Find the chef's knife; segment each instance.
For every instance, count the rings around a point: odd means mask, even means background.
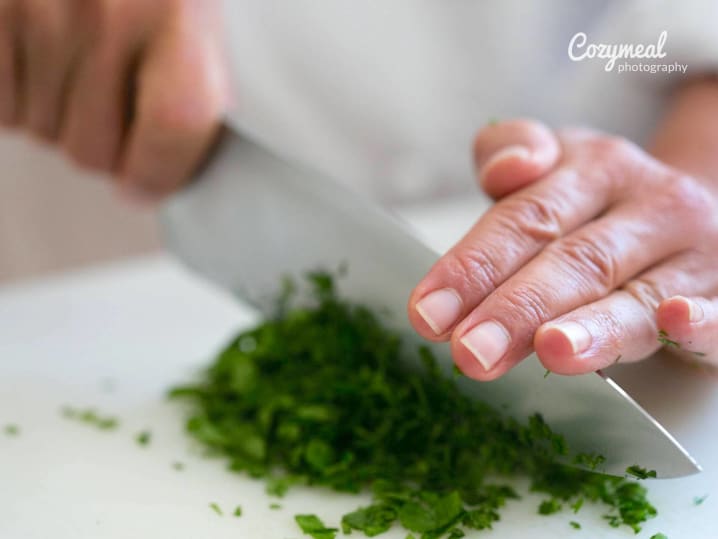
[[[409,293],[439,256],[392,216],[350,189],[311,170],[290,163],[229,127],[219,146],[195,182],[168,202],[161,212],[168,246],[191,268],[261,309],[268,305],[284,275],[299,277],[309,269],[334,269],[346,263],[348,274],[340,280],[340,291],[346,298],[388,311],[389,320],[410,339],[418,339],[408,323],[405,309]],[[554,430],[563,434],[574,451],[602,454],[606,459],[601,471],[621,475],[633,463],[656,471],[660,478],[683,476],[701,471],[697,463],[673,437],[613,381],[599,373],[575,377],[544,376],[545,371],[534,355],[501,379],[487,384],[460,377],[461,389],[522,418],[539,411]],[[447,373],[452,363],[447,345],[433,346]]]

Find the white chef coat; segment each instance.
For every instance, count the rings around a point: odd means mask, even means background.
[[[470,149],[474,134],[492,118],[535,117],[552,125],[583,124],[625,136],[641,143],[649,136],[667,102],[668,90],[683,78],[698,75],[718,67],[718,1],[714,0],[595,0],[578,2],[574,0],[227,0],[226,16],[233,87],[233,119],[246,130],[282,154],[308,164],[388,202],[436,196],[474,188]],[[633,61],[687,64],[687,74],[605,72],[603,59],[572,61],[568,53],[569,41],[578,32],[585,32],[589,43],[656,43],[662,31],[666,30],[665,59]]]

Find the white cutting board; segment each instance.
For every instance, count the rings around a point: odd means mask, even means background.
[[[295,513],[317,513],[330,525],[338,524],[340,516],[368,499],[308,489],[291,491],[278,510],[271,510],[262,483],[225,471],[222,462],[200,458],[182,430],[182,411],[178,405],[165,402],[166,389],[191,377],[236,330],[252,321],[251,314],[217,291],[189,275],[168,258],[155,257],[0,290],[0,539],[217,538],[286,539],[303,537],[292,519]],[[704,474],[684,479],[649,482],[651,496],[661,515],[647,524],[641,538],[662,531],[672,538],[711,538],[717,527],[718,438],[710,426],[710,410],[718,412],[718,384],[686,368],[677,370],[663,362],[650,371],[655,373],[651,391],[634,382],[641,399],[663,406],[661,417],[705,467]],[[601,508],[584,507],[579,515],[563,514],[544,518],[535,514],[540,497],[529,495],[509,505],[493,532],[469,533],[470,537],[635,537],[628,529],[612,530],[600,518]],[[62,405],[91,406],[122,419],[120,429],[105,433],[61,417]],[[154,434],[149,447],[139,447],[133,437],[146,428]],[[9,422],[21,426],[19,437],[7,437],[1,430]],[[221,518],[208,507],[214,501],[227,513]],[[406,533],[395,529],[385,539],[404,539]],[[701,506],[693,506],[693,497],[711,494]],[[230,516],[236,505],[244,507],[241,519]],[[584,530],[571,530],[569,520],[579,520]],[[185,471],[173,470],[175,460],[185,463]],[[627,375],[646,381],[645,371]],[[684,421],[692,409],[696,420]]]

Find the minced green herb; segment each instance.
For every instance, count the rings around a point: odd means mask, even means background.
[[[584,503],[584,499],[583,498],[579,498],[570,506],[574,514],[578,513],[578,512],[582,507]]]
[[[660,329],[658,333],[658,341],[664,346],[668,347],[672,347],[680,349],[681,347],[680,343],[674,340],[670,339],[668,333],[664,330]]]
[[[179,461],[176,461],[172,463],[172,465],[173,469],[177,471],[182,471],[185,469],[185,465],[184,463]]]
[[[637,465],[632,465],[627,468],[626,471],[627,474],[642,480],[649,478],[656,478],[657,475],[655,470],[648,470]]]
[[[64,406],[61,411],[62,415],[66,418],[78,421],[95,427],[101,430],[115,430],[119,425],[119,421],[117,418],[110,416],[103,416],[91,408],[83,409],[79,409],[68,406]]]
[[[216,502],[213,502],[209,504],[210,509],[212,509],[217,515],[222,516],[223,516],[223,513],[220,507]]]
[[[275,502],[270,504],[269,507],[272,510],[278,510],[282,508],[281,504],[279,504]]]
[[[697,506],[702,505],[705,500],[707,499],[708,495],[709,494],[705,494],[705,495],[698,497],[694,497],[693,501],[693,505]]]
[[[539,514],[548,515],[559,512],[562,508],[562,505],[557,499],[553,498],[548,500],[543,501],[539,506],[538,510]]]
[[[569,524],[571,527],[577,530],[580,530],[581,528],[581,524],[578,522],[574,521],[570,521]]]
[[[500,517],[500,508],[519,496],[502,478],[530,477],[532,490],[549,496],[538,509],[546,515],[565,507],[577,509],[585,502],[602,503],[609,509],[605,517],[611,526],[627,525],[635,531],[656,513],[641,485],[624,478],[608,476],[562,464],[571,457],[564,438],[553,431],[538,413],[521,422],[457,390],[455,377],[443,376],[430,350],[422,346],[417,355],[423,368],[408,368],[400,357],[413,352],[366,307],[350,304],[337,297],[331,275],[316,272],[308,277],[314,293],[302,304],[291,294],[295,287],[286,286],[274,318],[238,335],[220,354],[198,383],[173,390],[171,396],[184,399],[189,404],[188,432],[213,453],[227,457],[230,469],[266,479],[269,494],[280,496],[294,485],[312,485],[344,492],[372,491],[372,502],[342,517],[342,531],[360,531],[369,536],[377,536],[396,524],[424,539],[459,538],[467,530],[489,529]],[[333,538],[337,530],[325,527],[317,516],[299,515],[296,520],[302,529],[317,539]],[[583,455],[582,464],[600,465],[603,457]]]
[[[242,508],[241,506],[237,506],[234,511],[233,514],[235,517],[241,517],[242,515]]]
[[[675,348],[679,350],[683,350],[683,349],[680,343],[674,340],[670,339],[668,333],[664,330],[659,330],[658,336],[658,340],[663,346]],[[697,357],[706,357],[706,353],[698,351],[686,351]]]
[[[548,377],[551,373],[552,372],[548,369],[546,369],[543,376],[544,379]]]
[[[604,456],[596,454],[584,453],[579,453],[573,458],[573,463],[578,466],[583,467],[591,471],[597,471],[599,468],[606,460]]]
[[[150,431],[144,430],[146,431],[142,431],[136,435],[135,439],[138,445],[143,446],[148,446],[151,441],[152,435]]]
[[[338,530],[335,528],[328,528],[323,523],[316,515],[296,515],[295,520],[301,529],[305,534],[309,535],[314,539],[335,539]]]
[[[652,535],[650,539],[668,539],[668,538],[665,534],[661,533],[657,533],[653,535]]]
[[[4,432],[7,436],[11,437],[15,437],[20,435],[20,428],[18,425],[14,424],[9,424],[4,427]]]

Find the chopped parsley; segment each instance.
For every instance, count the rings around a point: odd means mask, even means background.
[[[596,471],[606,460],[604,456],[598,454],[584,453],[580,453],[575,456],[573,460],[574,464],[578,466],[583,467],[591,471]]]
[[[670,339],[668,333],[664,330],[659,330],[658,336],[658,340],[663,346],[667,347],[671,347],[679,350],[683,350],[683,349],[680,343],[674,340]],[[686,351],[697,357],[705,357],[708,355],[706,353],[697,351]],[[691,344],[690,342],[687,344]]]
[[[241,506],[237,506],[234,511],[233,514],[235,517],[241,517],[242,515],[242,508]]]
[[[627,474],[641,480],[651,478],[656,478],[657,475],[655,470],[648,470],[637,465],[632,465],[625,469]]]
[[[275,502],[270,504],[269,507],[272,510],[278,510],[282,508],[281,504]]]
[[[605,517],[611,527],[625,525],[638,532],[642,523],[656,514],[642,486],[628,479],[600,474],[562,464],[572,456],[564,438],[552,430],[539,413],[521,421],[459,390],[454,376],[445,376],[429,348],[412,349],[371,310],[338,298],[331,275],[315,272],[308,277],[313,293],[304,301],[298,300],[297,286],[285,284],[273,318],[235,337],[220,353],[198,382],[172,390],[171,397],[184,400],[188,407],[187,432],[214,454],[226,457],[230,470],[265,479],[267,493],[280,497],[295,485],[309,485],[352,493],[371,491],[371,503],[342,516],[342,532],[359,531],[372,538],[400,524],[411,536],[423,539],[458,539],[469,530],[490,529],[499,520],[502,507],[520,496],[506,481],[528,476],[532,490],[547,495],[537,510],[548,515],[569,507],[576,511],[586,502],[607,506]],[[326,526],[316,515],[296,515],[297,525],[315,539],[335,539],[338,529]],[[584,467],[598,467],[605,459],[596,455],[575,456]],[[399,360],[404,356],[415,356],[416,369]]]
[[[681,348],[681,344],[679,342],[670,339],[668,333],[664,330],[660,329],[658,333],[658,342],[667,347],[671,347],[679,349]]]
[[[665,534],[661,533],[657,533],[653,535],[652,535],[650,539],[668,539],[668,538]]]
[[[328,528],[323,523],[316,515],[296,515],[295,520],[301,529],[305,534],[309,535],[314,539],[335,539],[338,530],[335,528]]]
[[[102,416],[95,410],[91,408],[83,409],[79,409],[68,406],[64,406],[61,411],[63,417],[90,425],[101,430],[115,430],[119,425],[119,421],[117,418],[110,416]]]
[[[145,446],[145,447],[149,445],[151,441],[152,435],[150,431],[145,430],[140,432],[136,435],[135,440],[139,446]]]
[[[548,515],[559,512],[562,508],[562,505],[557,499],[553,498],[548,500],[543,501],[539,506],[538,510],[539,514],[544,515]]]
[[[18,425],[14,424],[9,424],[4,427],[4,433],[9,437],[16,437],[20,435],[20,428]]]
[[[223,513],[220,507],[216,502],[213,502],[209,504],[209,508],[219,516],[223,516]]]
[[[704,495],[699,497],[694,497],[693,501],[693,505],[695,506],[699,506],[703,504],[706,499],[708,498],[708,493]]]
[[[182,471],[185,469],[185,465],[184,463],[179,461],[176,461],[172,463],[172,468],[177,471]]]
[[[577,530],[579,530],[581,529],[581,525],[579,522],[575,521],[570,521],[569,524],[571,527]]]

